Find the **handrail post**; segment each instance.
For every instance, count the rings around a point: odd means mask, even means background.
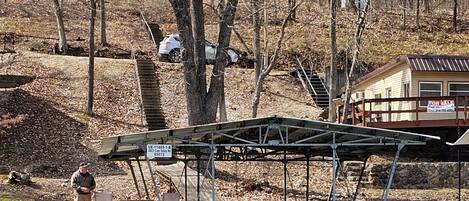
[[[416,111],[416,119],[414,120],[418,121],[419,119],[419,97],[417,97],[416,100],[416,105],[415,103]]]
[[[351,107],[352,111],[351,115],[352,117],[352,125],[355,125],[356,121],[355,123],[355,103],[351,103]],[[344,118],[347,118],[345,115]]]
[[[372,122],[372,116],[373,118],[372,109],[373,111],[372,106],[373,105],[371,99],[369,102],[369,107],[370,105],[369,109],[370,107],[369,113],[370,111],[370,122]]]
[[[465,96],[464,101],[465,99],[464,104],[464,120],[466,123],[467,119],[467,108],[468,96]]]
[[[459,97],[457,96],[454,97],[455,101],[455,105],[456,117],[456,124],[458,127],[459,123],[459,114],[458,116],[459,112],[459,105],[458,103]]]
[[[366,126],[366,112],[365,103],[365,99],[362,99],[362,107],[363,111],[361,112],[363,112],[362,116],[363,118],[363,126],[367,127]]]
[[[341,123],[341,117],[340,113],[341,109],[340,111],[341,106],[337,106],[336,108],[337,120],[338,123]]]

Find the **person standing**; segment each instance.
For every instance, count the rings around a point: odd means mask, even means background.
[[[88,163],[81,163],[78,170],[72,174],[71,181],[71,185],[75,192],[75,201],[91,201],[91,195],[96,185],[94,178],[88,171],[90,164]]]

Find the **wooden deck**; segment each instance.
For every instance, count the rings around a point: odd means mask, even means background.
[[[468,104],[469,96],[443,96],[441,97],[420,97],[398,98],[370,99],[364,99],[358,102],[351,103],[351,110],[347,116],[347,121],[349,124],[369,127],[373,127],[393,129],[414,128],[450,127],[469,127]],[[452,101],[454,104],[454,108],[452,112],[431,112],[427,111],[427,107],[420,106],[421,101]],[[342,112],[343,106],[338,106],[338,120],[343,118],[339,112]],[[389,107],[387,106],[392,105],[405,105],[404,109]],[[376,109],[376,105],[381,105],[381,109]],[[405,116],[407,118],[402,120],[401,116]]]

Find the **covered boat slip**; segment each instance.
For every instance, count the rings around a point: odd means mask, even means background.
[[[278,161],[284,163],[284,173],[286,173],[286,164],[290,161],[306,161],[306,173],[307,181],[309,180],[309,160],[328,160],[332,162],[333,174],[330,198],[335,201],[336,179],[339,160],[366,160],[369,155],[386,152],[396,153],[383,196],[386,201],[390,189],[397,162],[401,151],[405,146],[424,145],[431,140],[439,140],[439,137],[407,132],[331,123],[301,119],[273,116],[271,117],[259,118],[195,126],[185,128],[150,131],[132,134],[109,137],[104,139],[99,155],[103,158],[109,160],[130,161],[136,161],[146,160],[149,166],[150,160],[146,156],[146,144],[159,144],[172,145],[172,158],[155,160],[179,160],[186,163],[190,160],[206,160],[210,167],[209,175],[212,179],[212,200],[215,200],[215,160],[225,160]],[[286,177],[284,183],[284,198],[287,198]],[[306,199],[308,199],[308,192],[309,186],[307,182]]]

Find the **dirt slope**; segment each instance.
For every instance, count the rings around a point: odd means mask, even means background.
[[[11,122],[0,125],[0,139],[1,143],[0,164],[5,165],[11,169],[29,172],[34,176],[44,178],[37,181],[48,185],[46,178],[54,178],[53,184],[68,178],[81,161],[92,161],[93,171],[100,179],[115,181],[132,179],[126,174],[128,169],[121,164],[102,161],[96,157],[102,137],[146,130],[145,126],[141,124],[139,101],[132,60],[96,59],[95,117],[91,117],[85,114],[87,85],[87,58],[81,57],[46,55],[21,50],[15,58],[15,62],[7,68],[1,69],[3,73],[25,74],[36,77],[33,82],[15,90],[1,91],[0,117],[1,122]],[[284,71],[278,71],[266,80],[266,92],[261,99],[260,116],[281,115],[305,118],[316,118],[320,110],[311,105],[311,100],[296,81]],[[157,62],[158,73],[160,77],[163,105],[169,126],[173,128],[187,125],[182,70],[181,65],[161,63]],[[253,89],[250,81],[254,73],[251,69],[228,69],[226,78],[227,84],[226,92],[228,119],[233,120],[250,117],[250,106]],[[108,182],[110,186],[102,185],[102,189],[115,189],[113,182]],[[60,200],[61,195],[52,194],[52,198]],[[68,191],[62,187],[66,196]]]

